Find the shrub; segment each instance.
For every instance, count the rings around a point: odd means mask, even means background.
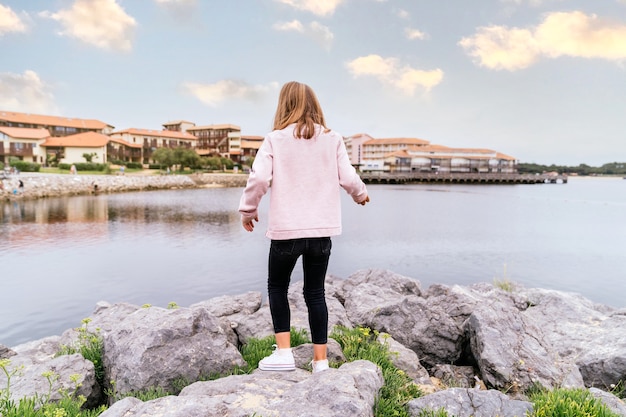
[[[135,169],[143,169],[143,164],[136,162],[130,162],[126,163],[126,165],[128,168]]]
[[[409,416],[406,407],[407,402],[422,395],[418,387],[405,372],[397,368],[391,361],[388,346],[377,341],[378,332],[367,328],[350,329],[343,327],[336,327],[330,336],[339,343],[348,361],[361,360],[368,360],[380,366],[385,381],[375,405],[375,416],[379,417],[390,416]]]
[[[10,166],[14,167],[18,170],[22,172],[39,172],[42,165],[35,163],[18,160],[13,160],[10,162]]]
[[[105,171],[108,164],[92,163],[77,163],[73,164],[65,163],[61,163],[57,165],[59,169],[70,170],[71,166],[74,165],[77,171]]]
[[[551,391],[543,390],[539,390],[530,394],[530,398],[534,405],[533,417],[558,417],[562,416],[575,417],[585,417],[589,416],[600,417],[619,417],[618,415],[610,411],[601,401],[597,399],[586,389],[556,389]]]

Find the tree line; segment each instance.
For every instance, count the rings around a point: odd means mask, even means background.
[[[532,163],[519,163],[517,167],[519,173],[532,173],[557,172],[560,174],[575,174],[583,176],[594,175],[626,175],[626,162],[613,162],[611,163],[606,163],[599,167],[595,167],[585,164],[581,164],[577,166],[548,165],[544,165]]]
[[[181,170],[187,167],[193,169],[212,169],[216,170],[227,169],[232,169],[235,163],[228,158],[220,157],[200,157],[194,150],[185,148],[158,148],[152,155],[152,159],[163,167],[179,166]]]

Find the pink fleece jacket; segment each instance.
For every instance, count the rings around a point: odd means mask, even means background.
[[[341,217],[340,186],[359,204],[367,197],[366,187],[352,166],[348,157],[342,136],[333,131],[324,132],[322,127],[316,126],[317,135],[310,139],[296,139],[294,135],[295,123],[281,130],[273,131],[266,136],[256,156],[244,191],[240,201],[239,212],[247,218],[254,218],[257,214],[258,205],[271,184],[268,228],[266,235],[269,239],[280,240],[313,237],[327,237],[341,234]]]

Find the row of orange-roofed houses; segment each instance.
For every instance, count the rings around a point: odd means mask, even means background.
[[[47,165],[51,161],[70,164],[86,161],[84,154],[94,155],[92,161],[102,163],[113,161],[135,162],[147,165],[153,163],[152,155],[156,149],[164,147],[193,149],[199,156],[216,156],[229,158],[237,164],[248,165],[255,156],[263,140],[263,136],[242,135],[240,126],[232,124],[197,125],[192,122],[181,120],[164,123],[161,130],[131,128],[117,131],[112,125],[96,120],[13,112],[0,110],[0,161],[7,165],[11,158]],[[513,157],[489,149],[455,148],[432,144],[426,140],[415,138],[377,138],[361,133],[344,138],[349,157],[354,166],[363,171],[408,172],[480,172],[516,173],[518,161]]]

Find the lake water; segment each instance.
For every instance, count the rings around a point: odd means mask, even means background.
[[[241,228],[237,208],[242,188],[210,189],[144,192],[0,203],[0,344],[10,346],[52,335],[79,325],[82,318],[89,316],[99,300],[165,306],[172,301],[183,307],[215,296],[265,290],[268,241],[264,234],[268,198],[264,199],[260,211],[261,220],[255,232],[249,234]],[[343,195],[344,235],[334,238],[329,273],[344,278],[362,268],[386,268],[421,281],[423,287],[436,283],[465,285],[506,279],[528,286],[577,292],[596,302],[625,308],[626,282],[626,180],[619,178],[571,178],[567,184],[521,185],[369,185],[371,203],[362,208]],[[293,279],[303,278],[298,264]]]

